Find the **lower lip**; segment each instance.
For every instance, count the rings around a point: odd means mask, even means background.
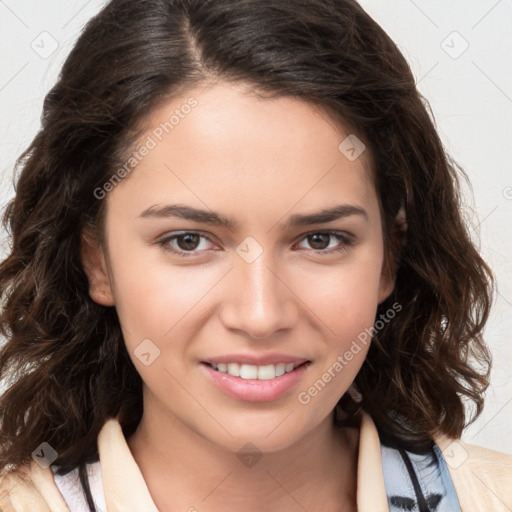
[[[251,402],[268,402],[278,399],[292,389],[298,382],[304,374],[311,362],[306,362],[292,371],[276,378],[267,380],[251,379],[243,379],[239,377],[235,377],[225,373],[217,371],[207,364],[203,363],[201,365],[207,376],[218,388],[226,394],[236,399]]]

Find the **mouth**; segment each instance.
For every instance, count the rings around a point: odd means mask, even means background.
[[[280,362],[276,364],[256,365],[232,362],[228,363],[211,363],[207,362],[203,363],[209,366],[215,371],[246,380],[271,380],[289,373],[302,366],[311,362],[309,361],[305,361],[300,363],[291,363]]]
[[[203,361],[200,365],[207,380],[224,394],[239,401],[252,402],[270,402],[285,396],[289,396],[304,378],[308,368],[312,363],[310,360],[287,358],[280,360],[274,357],[274,361],[257,361],[264,364],[251,364],[239,359],[248,359],[242,357],[235,361],[225,358],[223,360]]]

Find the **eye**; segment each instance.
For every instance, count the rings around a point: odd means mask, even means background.
[[[156,243],[163,248],[163,249],[176,255],[186,257],[196,255],[209,249],[206,242],[206,247],[201,248],[201,241],[211,242],[208,237],[198,232],[180,232],[164,238]],[[326,231],[327,232],[315,232],[306,234],[302,239],[311,245],[313,252],[320,254],[330,254],[334,252],[339,252],[347,250],[354,242],[352,238],[347,233]],[[331,247],[330,241],[337,240],[338,244]]]
[[[207,237],[197,232],[182,232],[165,238],[157,242],[164,250],[171,252],[177,255],[186,257],[195,255],[197,250],[202,240],[209,241]],[[200,249],[197,252],[202,252]],[[204,247],[202,250],[206,250]]]
[[[347,233],[327,231],[325,232],[315,232],[306,234],[303,240],[308,242],[315,253],[324,253],[329,254],[333,252],[339,252],[347,250],[353,244],[353,240]],[[330,243],[333,239],[337,240],[339,244],[331,246]]]

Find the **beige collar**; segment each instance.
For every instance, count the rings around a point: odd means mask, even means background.
[[[495,512],[511,512],[512,506],[512,456],[457,440],[440,436],[433,439],[443,452],[463,512],[478,510],[491,510]],[[111,419],[106,422],[98,437],[98,444],[107,512],[158,512],[137,464],[133,457],[117,420]],[[30,465],[24,466],[17,471],[6,475],[0,475],[0,512],[70,512],[56,485],[51,468],[43,469],[32,460]],[[359,446],[357,476],[357,512],[389,512],[383,477],[380,442],[375,425],[370,416],[363,412],[359,432]]]
[[[158,512],[140,470],[133,457],[117,420],[110,419],[104,425],[98,437],[98,446],[106,504],[109,512],[126,512],[131,511]],[[382,471],[380,444],[376,428],[370,416],[363,414],[360,427],[357,484],[357,504],[358,512],[389,512]]]
[[[441,436],[434,439],[445,455],[451,477],[463,512],[478,510],[491,510],[495,512],[511,512],[512,506],[512,456]],[[106,422],[97,438],[102,472],[102,480],[108,512],[158,512],[137,464],[131,453],[118,420],[112,419]],[[7,512],[70,512],[56,485],[50,468],[43,469],[33,460],[31,464],[16,472],[0,477],[0,510]],[[360,422],[357,479],[357,512],[389,512],[383,477],[380,443],[375,425],[370,416],[363,413]]]

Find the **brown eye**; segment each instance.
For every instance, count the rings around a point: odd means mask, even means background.
[[[207,236],[194,232],[183,232],[185,233],[176,234],[166,237],[158,242],[158,245],[162,247],[166,251],[179,256],[197,256],[209,247],[199,249],[202,241],[213,243],[206,237]]]
[[[188,233],[184,235],[180,235],[176,237],[177,244],[179,249],[186,251],[190,251],[196,249],[199,243],[201,237],[198,234]]]
[[[336,252],[346,251],[350,246],[354,244],[353,236],[340,232],[313,232],[315,233],[310,233],[304,236],[301,243],[306,242],[311,250],[320,254],[329,254]],[[337,241],[337,244],[332,244],[332,241]],[[307,249],[309,247],[303,247]]]
[[[316,250],[321,250],[326,249],[329,245],[330,240],[332,235],[325,233],[316,233],[308,236],[307,238],[312,248]]]

